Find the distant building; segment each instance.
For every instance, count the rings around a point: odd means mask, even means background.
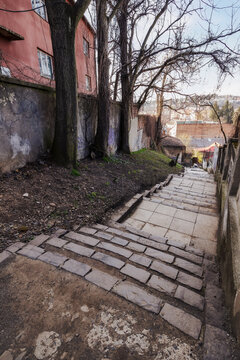
[[[23,0],[19,1],[5,0],[0,0],[0,8],[4,9],[20,11],[30,9],[35,9],[34,11],[26,12],[10,12],[0,11],[0,74],[6,76],[30,82],[51,86],[55,87],[54,74],[54,62],[50,31],[45,4],[45,0]],[[76,52],[77,83],[78,93],[96,94],[96,73],[94,44],[95,42],[95,33],[85,17],[79,22],[76,32],[76,40],[75,44]]]

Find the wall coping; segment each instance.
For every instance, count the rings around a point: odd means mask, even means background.
[[[21,86],[26,87],[34,88],[45,91],[54,92],[55,92],[55,88],[53,88],[49,86],[39,84],[28,82],[14,78],[10,78],[5,76],[0,75],[0,82],[4,82],[7,83]]]

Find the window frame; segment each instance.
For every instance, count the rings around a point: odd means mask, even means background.
[[[88,40],[83,36],[83,51],[84,55],[90,58],[90,44]]]
[[[54,80],[54,71],[53,60],[53,56],[50,55],[38,48],[37,51],[38,58],[40,70],[40,75],[45,78],[52,80]]]
[[[92,80],[90,76],[86,74],[85,77],[85,86],[87,91],[91,92],[92,90]]]
[[[45,4],[45,0],[31,0],[32,8],[36,14],[37,14],[43,19],[48,22],[48,20],[46,6],[43,7],[38,9],[34,9],[40,6],[46,5]],[[39,2],[39,4],[36,3]]]

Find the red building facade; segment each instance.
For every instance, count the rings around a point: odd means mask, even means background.
[[[8,12],[0,11],[0,74],[22,80],[54,87],[54,63],[51,39],[50,28],[47,19],[46,9],[44,6],[44,0],[23,0],[15,2],[11,0],[0,0],[0,8],[4,9],[21,11],[31,9],[35,9],[34,11],[26,12]],[[76,40],[75,45],[78,93],[82,93],[96,95],[96,83],[95,42],[95,33],[85,17],[79,23],[76,32]]]

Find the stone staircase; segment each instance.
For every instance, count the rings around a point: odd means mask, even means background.
[[[216,264],[215,253],[210,253],[198,245],[196,234],[202,226],[203,234],[211,221],[214,227],[218,219],[215,193],[216,189],[212,176],[200,171],[189,171],[182,177],[174,177],[168,186],[160,190],[156,189],[150,197],[144,198],[135,211],[122,224],[110,220],[108,225],[97,224],[87,227],[75,227],[74,231],[68,231],[60,229],[50,236],[40,235],[36,237],[26,245],[20,242],[12,245],[0,254],[0,262],[14,255],[27,257],[34,260],[42,261],[56,267],[58,271],[67,271],[83,278],[90,283],[121,297],[161,317],[173,326],[196,340],[205,333],[204,347],[205,355],[204,359],[215,359],[208,356],[210,349],[212,354],[212,341],[216,341],[217,359],[229,359],[221,356],[222,346],[227,341],[225,309],[223,305],[223,296],[219,282],[218,269]],[[161,225],[155,223],[151,223],[151,219],[159,219]],[[181,230],[181,222],[190,224]],[[149,226],[154,227],[155,231],[145,231]],[[175,220],[179,227],[171,228]],[[163,231],[167,233],[163,236],[157,235]],[[171,217],[171,221],[167,221],[167,217]],[[205,227],[202,220],[206,221]],[[225,356],[228,350],[226,346]]]

